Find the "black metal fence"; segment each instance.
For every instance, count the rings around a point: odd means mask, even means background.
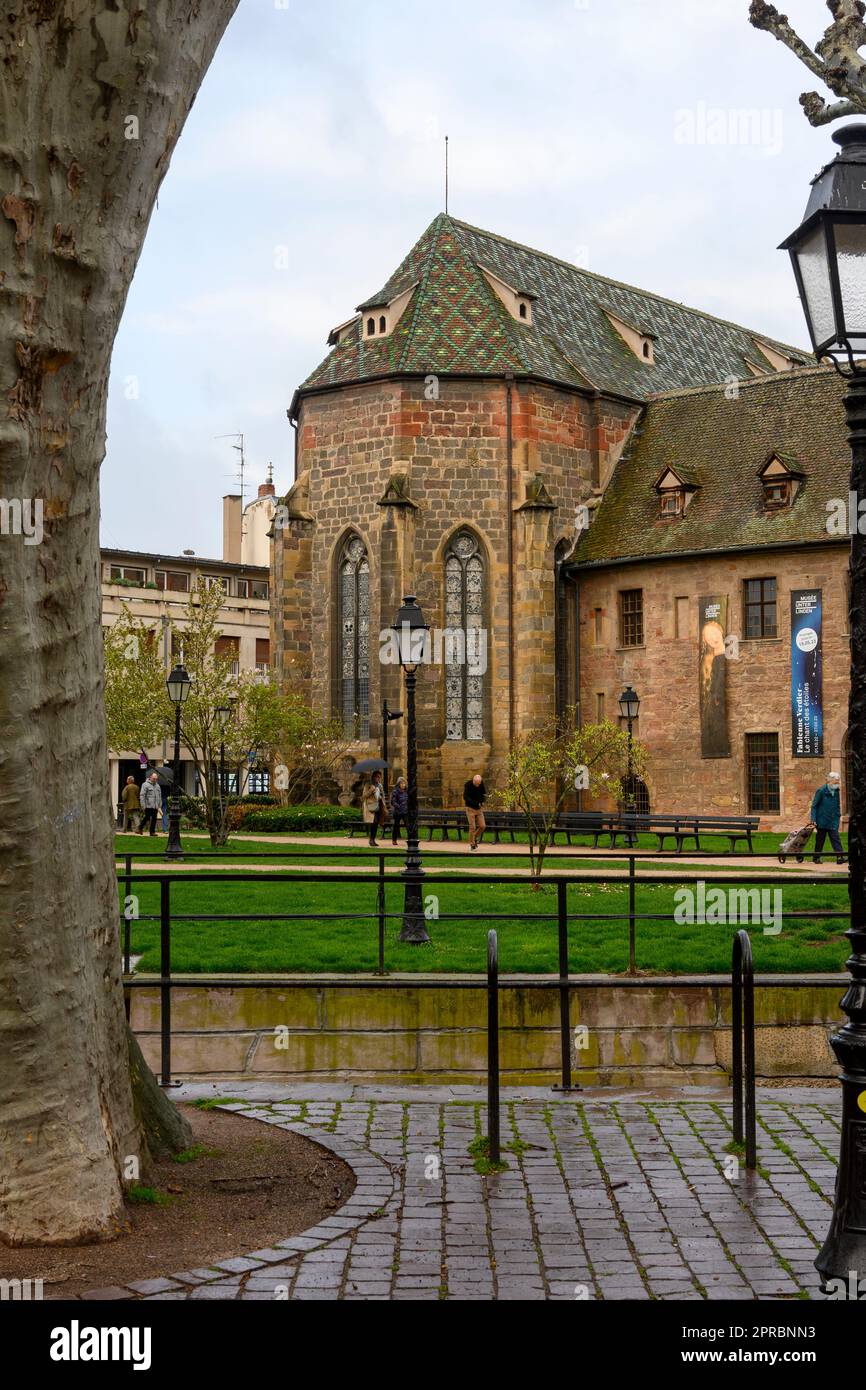
[[[142,914],[134,920],[160,922],[160,968],[158,980],[130,977],[131,917],[124,916],[124,981],[130,988],[159,986],[161,1001],[161,1068],[163,1085],[171,1079],[171,988],[235,988],[250,984],[248,977],[173,976],[171,964],[171,927],[173,922],[262,922],[376,920],[378,977],[358,976],[358,988],[488,989],[488,999],[492,985],[473,979],[388,979],[386,975],[386,923],[403,915],[386,911],[386,885],[403,886],[399,873],[385,874],[386,859],[402,859],[402,855],[370,850],[377,860],[376,874],[317,871],[292,873],[150,871],[133,869],[131,854],[126,855],[122,881],[129,900],[133,883],[159,884],[160,914]],[[639,921],[674,921],[672,914],[637,911],[637,889],[639,885],[691,886],[702,882],[698,877],[674,873],[638,874],[637,863],[645,856],[658,862],[658,854],[601,852],[593,857],[605,860],[627,860],[628,912],[569,912],[568,885],[600,883],[597,875],[545,873],[542,882],[556,890],[556,912],[468,912],[440,913],[436,921],[547,921],[555,925],[558,949],[558,975],[501,980],[496,969],[496,991],[509,988],[555,989],[559,996],[561,1055],[561,1090],[573,1090],[570,1006],[571,988],[652,987],[655,979],[636,975],[637,925]],[[172,883],[259,884],[316,883],[372,885],[376,888],[373,912],[255,913],[172,913]],[[587,921],[628,921],[628,975],[573,978],[569,970],[569,925]],[[847,875],[777,874],[744,875],[740,874],[713,875],[712,886],[831,885],[847,887]],[[527,876],[480,873],[455,876],[447,871],[424,874],[424,884],[527,886]],[[764,988],[793,988],[818,985],[839,989],[840,979],[831,977],[800,981],[782,976],[758,980]],[[786,919],[848,919],[848,912],[810,908],[783,914]],[[340,850],[282,852],[281,858],[307,859],[340,857]],[[256,988],[285,988],[285,980],[256,979]],[[320,980],[292,977],[292,987],[320,987]],[[706,981],[679,978],[677,988],[704,988]],[[357,850],[345,854],[357,859]]]

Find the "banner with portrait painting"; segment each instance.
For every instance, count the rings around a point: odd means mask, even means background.
[[[726,683],[727,675],[727,662],[725,644],[727,621],[727,596],[713,596],[699,598],[699,673],[701,748],[701,758],[725,758],[731,756],[727,722]]]

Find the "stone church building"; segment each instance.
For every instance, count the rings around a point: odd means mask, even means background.
[[[382,706],[404,708],[401,671],[379,658],[404,594],[415,594],[439,643],[418,678],[419,797],[423,805],[459,805],[463,782],[477,770],[495,787],[512,740],[576,705],[584,723],[618,716],[618,695],[626,682],[641,695],[638,735],[650,754],[643,804],[660,811],[755,812],[769,825],[801,824],[812,791],[832,764],[844,771],[847,686],[846,535],[828,530],[828,506],[847,495],[848,458],[840,381],[805,354],[761,334],[590,272],[440,214],[384,286],[330,333],[328,356],[296,391],[289,412],[296,429],[295,483],[277,509],[272,557],[273,664],[319,708],[339,716],[358,758],[382,749]],[[824,619],[809,658],[806,735],[792,730],[792,612],[814,612]],[[389,726],[389,757],[396,768],[405,764],[405,720]]]

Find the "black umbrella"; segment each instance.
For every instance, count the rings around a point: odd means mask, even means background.
[[[351,770],[352,773],[364,773],[384,770],[390,766],[388,762],[379,758],[367,758],[354,765]]]

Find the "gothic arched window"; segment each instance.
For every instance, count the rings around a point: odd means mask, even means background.
[[[461,530],[450,541],[445,554],[445,709],[446,741],[484,741],[484,673],[487,663],[487,633],[484,625],[485,587],[485,567],[477,538],[469,530]]]
[[[369,736],[369,563],[365,546],[358,536],[352,534],[344,544],[338,566],[338,579],[340,690],[340,709],[345,735],[364,740]]]

